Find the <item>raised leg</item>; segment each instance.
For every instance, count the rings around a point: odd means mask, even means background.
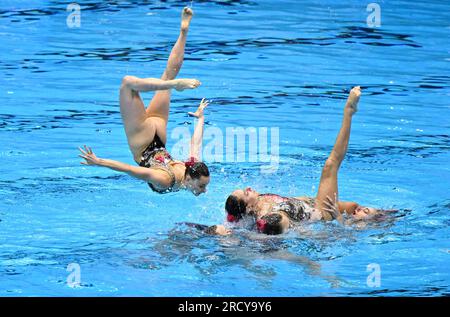
[[[145,147],[153,140],[156,132],[156,125],[152,120],[148,120],[144,104],[138,92],[161,90],[165,90],[174,88],[180,90],[197,88],[200,83],[198,80],[190,79],[165,80],[150,78],[143,79],[132,76],[124,76],[120,89],[120,107],[122,118],[130,149],[132,151],[136,161],[140,160],[140,155]]]
[[[146,118],[145,106],[138,91],[131,89],[128,82],[129,77],[127,75],[123,80],[120,89],[120,109],[125,131],[130,149],[136,162],[139,162],[139,153],[144,144],[144,135],[148,138],[152,139],[154,137],[156,129],[152,123],[145,124]]]
[[[181,28],[179,36],[172,50],[168,60],[166,68],[161,78],[163,80],[172,80],[176,78],[183,64],[185,47],[188,30],[194,12],[189,8],[185,7],[182,12]],[[146,112],[148,120],[153,122],[156,127],[158,135],[165,144],[166,140],[166,131],[169,114],[171,91],[169,90],[156,92],[147,109]]]
[[[324,220],[332,220],[340,215],[338,205],[338,182],[337,178],[339,168],[346,154],[348,146],[350,134],[352,116],[357,110],[357,106],[361,92],[359,86],[352,89],[345,106],[343,122],[335,143],[334,147],[324,165],[321,176],[316,202],[316,206],[322,213]]]

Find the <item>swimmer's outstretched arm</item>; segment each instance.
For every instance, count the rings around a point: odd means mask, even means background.
[[[135,91],[142,92],[161,90],[175,89],[179,91],[187,89],[192,89],[197,88],[201,84],[199,80],[193,79],[183,79],[163,80],[155,78],[140,78],[133,76],[125,76],[122,82],[122,86],[125,86],[130,89]]]
[[[90,147],[84,146],[84,150],[81,148],[79,148],[82,154],[78,155],[86,161],[80,162],[82,165],[99,166],[106,167],[116,171],[123,172],[138,179],[146,181],[158,186],[170,186],[170,180],[165,173],[161,173],[161,171],[143,167],[131,165],[117,161],[108,159],[99,158],[95,155]]]
[[[195,113],[189,112],[188,115],[198,118],[198,120],[192,139],[191,138],[190,156],[201,162],[201,157],[203,137],[204,125],[205,121],[204,116],[204,109],[209,105],[209,101],[203,98],[198,108]]]
[[[333,148],[323,168],[316,200],[317,207],[322,213],[324,220],[331,220],[336,218],[339,220],[341,215],[338,208],[338,183],[337,181],[338,171],[347,151],[350,135],[352,117],[356,112],[361,93],[360,87],[358,86],[351,90],[344,109],[344,115],[341,128],[338,135]]]
[[[225,226],[221,225],[215,225],[210,227],[209,231],[213,233],[211,234],[226,236],[224,235],[229,235],[233,232],[231,230],[226,228]]]
[[[335,288],[340,286],[344,282],[336,276],[330,275],[325,275],[322,271],[320,263],[314,261],[305,256],[299,256],[284,249],[272,251],[267,253],[267,257],[283,260],[295,263],[302,265],[305,269],[306,273],[312,276],[317,276],[322,278],[330,283],[331,287]]]
[[[231,230],[226,228],[222,225],[217,225],[209,226],[201,224],[187,222],[183,223],[183,224],[194,228],[207,234],[214,235],[227,235],[231,234]]]

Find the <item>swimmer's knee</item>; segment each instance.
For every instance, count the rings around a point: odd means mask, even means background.
[[[339,161],[332,157],[331,157],[327,159],[324,165],[323,170],[324,173],[331,173],[336,172],[339,167]]]
[[[122,80],[120,88],[120,90],[127,89],[131,89],[131,85],[134,81],[136,77],[135,76],[127,75],[123,77]]]

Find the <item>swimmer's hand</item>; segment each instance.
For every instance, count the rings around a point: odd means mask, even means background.
[[[221,225],[217,225],[215,231],[216,234],[219,235],[230,235],[232,233],[230,229],[225,228],[225,226]]]
[[[361,94],[361,90],[360,86],[355,86],[350,92],[345,107],[345,113],[351,116],[358,111],[358,104]]]
[[[338,208],[336,194],[334,198],[335,199],[333,199],[327,195],[326,198],[324,202],[324,206],[323,210],[328,213],[331,218],[331,220],[336,220],[340,223],[343,224],[343,218]]]
[[[188,115],[198,118],[200,118],[204,117],[204,109],[209,105],[209,101],[204,98],[201,101],[199,106],[195,113],[191,112],[188,112]]]
[[[214,235],[219,235],[223,236],[232,234],[231,233],[231,230],[230,230],[224,227],[226,226],[220,225],[215,225],[207,228],[206,233]]]
[[[199,80],[195,79],[176,79],[174,80],[176,83],[174,87],[177,91],[182,91],[186,89],[194,89],[200,86],[201,84],[201,82]]]
[[[100,160],[93,152],[91,148],[84,145],[84,151],[81,147],[77,148],[83,153],[78,156],[82,158],[86,160],[79,163],[81,164],[84,165],[100,165],[101,158]]]

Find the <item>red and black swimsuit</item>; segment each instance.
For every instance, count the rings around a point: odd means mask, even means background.
[[[143,150],[141,161],[139,165],[143,167],[163,170],[168,173],[171,179],[171,183],[169,187],[164,189],[159,188],[155,187],[152,183],[148,183],[149,186],[153,191],[161,194],[178,191],[179,189],[175,187],[176,181],[175,175],[170,166],[170,163],[174,161],[173,159],[166,149],[164,144],[161,140],[157,134],[154,139],[144,151]]]

